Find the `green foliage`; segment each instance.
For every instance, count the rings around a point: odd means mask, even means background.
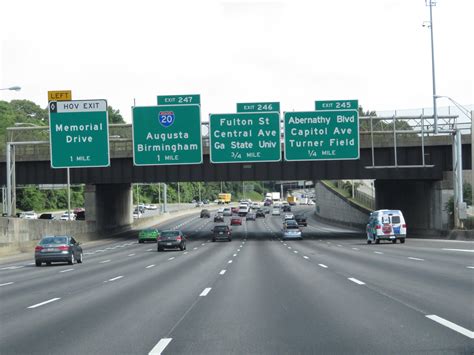
[[[111,107],[112,106],[107,106],[107,110],[108,114],[109,124],[125,123],[124,119],[123,118],[118,109],[116,110]]]
[[[17,206],[20,210],[27,211],[32,210],[37,211],[65,209],[67,208],[67,189],[40,190],[35,186],[25,186],[27,187],[17,189]],[[84,206],[84,186],[73,186],[71,189],[71,208],[80,207]]]

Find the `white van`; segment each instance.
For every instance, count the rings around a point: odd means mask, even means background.
[[[407,232],[407,228],[403,213],[399,210],[378,210],[371,213],[369,219],[367,226],[367,244],[374,242],[379,245],[380,240],[389,240],[395,244],[398,239],[401,243],[405,243],[405,240]]]

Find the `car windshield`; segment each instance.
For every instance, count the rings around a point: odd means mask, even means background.
[[[161,233],[161,236],[164,237],[175,237],[179,235],[181,233],[178,231],[165,231]]]
[[[287,228],[288,230],[292,229],[290,230],[297,230],[300,228],[296,225],[294,225],[290,224],[292,225],[287,225],[286,229]]]
[[[216,231],[225,231],[227,230],[227,226],[215,226],[214,229]]]
[[[47,244],[66,244],[67,242],[67,237],[56,237],[53,236],[49,237],[44,237],[40,242],[40,244],[44,245]]]

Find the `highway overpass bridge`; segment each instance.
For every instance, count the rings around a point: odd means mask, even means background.
[[[86,184],[86,201],[87,219],[95,221],[100,229],[107,229],[131,223],[132,183],[208,181],[318,180],[323,179],[376,179],[376,208],[398,208],[404,210],[410,226],[422,229],[441,229],[441,214],[448,197],[445,191],[453,189],[445,181],[453,167],[453,136],[449,134],[431,136],[404,131],[400,132],[360,131],[360,158],[356,160],[339,160],[290,162],[283,160],[279,162],[212,164],[209,159],[209,137],[203,137],[203,164],[189,165],[134,166],[131,125],[110,125],[110,142],[111,166],[106,168],[71,168],[71,184]],[[66,184],[66,169],[51,169],[50,164],[50,153],[44,128],[12,130],[17,136],[10,140],[15,142],[15,180],[17,185],[34,184]],[[471,135],[462,135],[462,161],[464,169],[471,170]],[[6,161],[0,161],[0,184],[6,185]],[[17,142],[36,141],[35,145]]]

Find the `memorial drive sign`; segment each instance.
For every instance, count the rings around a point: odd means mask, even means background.
[[[290,161],[313,160],[326,160],[359,159],[359,123],[357,110],[338,110],[336,111],[318,111],[296,112],[285,112],[284,117],[285,131],[285,160]]]
[[[232,163],[255,162],[266,162],[281,161],[281,155],[279,112],[260,112],[254,113],[210,114],[209,128],[210,150],[210,159],[212,163]]]
[[[72,101],[49,101],[51,167],[56,168],[106,167],[110,165],[108,120],[106,100],[76,100]]]
[[[200,109],[199,105],[165,105],[161,106],[139,107],[133,107],[133,157],[135,165],[167,165],[198,164],[202,163],[202,147],[201,130]]]

